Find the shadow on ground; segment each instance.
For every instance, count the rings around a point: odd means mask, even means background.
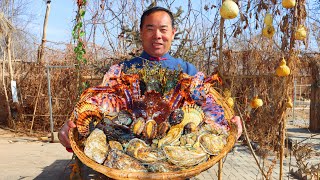
[[[70,174],[72,173],[72,169],[70,165],[75,163],[75,160],[58,160],[51,164],[51,165],[44,168],[42,173],[34,179],[37,180],[49,180],[47,179],[54,180],[68,180],[71,178]],[[81,163],[82,164],[79,164],[81,172],[81,175],[77,174],[73,176],[73,179],[92,180],[111,180],[111,179],[102,174],[95,171],[85,165]]]
[[[48,166],[43,169],[42,173],[35,177],[35,180],[46,180],[50,179],[55,180],[55,179],[64,180],[69,180],[69,176],[71,172],[71,168],[69,165],[74,162],[70,161],[72,160],[56,160],[55,162]]]

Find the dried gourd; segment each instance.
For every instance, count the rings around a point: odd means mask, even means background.
[[[286,107],[289,108],[293,108],[293,104],[291,98],[288,98],[287,102],[286,103]]]
[[[258,96],[255,96],[250,103],[251,108],[257,108],[262,106],[263,104],[263,103],[262,99],[258,98]]]
[[[232,97],[228,97],[226,100],[227,104],[231,107],[233,108],[234,104],[234,101]]]
[[[295,33],[295,39],[298,40],[304,40],[307,36],[307,32],[306,28],[302,25],[299,25]]]
[[[268,38],[272,38],[275,33],[275,30],[273,26],[271,25],[267,25],[263,30],[263,36],[264,36]]]
[[[225,89],[223,92],[223,94],[226,98],[231,97],[231,93],[229,89]]]
[[[282,2],[282,6],[285,8],[293,8],[295,6],[296,2],[295,0],[283,0]]]
[[[225,19],[232,19],[236,17],[239,13],[239,8],[238,6],[234,1],[230,0],[225,0],[222,5],[220,9],[220,15]]]
[[[276,70],[277,77],[278,76],[280,77],[287,76],[290,74],[290,69],[286,64],[286,62],[284,58],[283,57],[279,65]]]
[[[268,26],[272,26],[273,20],[273,18],[271,14],[267,13],[264,19],[264,23]]]

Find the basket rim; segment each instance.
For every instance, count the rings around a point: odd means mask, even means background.
[[[114,179],[169,179],[167,178],[174,179],[183,179],[192,177],[199,174],[204,171],[208,169],[214,165],[224,157],[225,157],[227,153],[231,150],[235,143],[237,134],[237,129],[236,125],[230,122],[230,119],[234,116],[234,112],[231,107],[229,107],[224,98],[211,86],[209,90],[209,93],[213,94],[215,99],[218,104],[222,106],[225,112],[225,116],[228,121],[229,119],[230,128],[229,135],[227,139],[227,143],[223,149],[222,149],[218,155],[214,156],[210,156],[208,160],[191,168],[179,171],[167,172],[134,172],[117,169],[107,167],[97,163],[85,155],[76,142],[75,138],[75,134],[77,130],[76,128],[70,129],[69,134],[70,143],[73,150],[77,157],[86,165],[94,170]]]

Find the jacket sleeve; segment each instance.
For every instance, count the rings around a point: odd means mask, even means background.
[[[187,66],[187,74],[192,75],[190,76],[194,76],[198,71],[194,65],[188,62],[186,62]]]

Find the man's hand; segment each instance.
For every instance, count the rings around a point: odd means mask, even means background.
[[[231,120],[231,122],[235,123],[237,125],[238,129],[237,140],[238,140],[242,133],[242,125],[241,120],[239,116],[234,116]]]
[[[58,137],[60,141],[61,144],[68,149],[72,148],[71,147],[69,138],[68,134],[70,129],[73,128],[77,127],[76,126],[73,121],[68,120],[62,127],[59,131],[58,133]]]

